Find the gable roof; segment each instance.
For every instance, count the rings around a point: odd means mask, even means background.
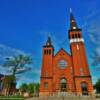
[[[56,56],[62,51],[66,53],[67,55],[71,57],[71,55],[62,48],[54,55]]]

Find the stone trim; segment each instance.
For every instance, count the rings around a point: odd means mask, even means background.
[[[80,42],[84,42],[84,39],[82,38],[79,38],[75,39],[70,39],[70,45],[71,43]]]

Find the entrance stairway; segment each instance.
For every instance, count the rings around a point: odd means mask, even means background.
[[[88,96],[77,96],[64,92],[60,92],[58,93],[53,96],[41,97],[35,98],[25,99],[28,100],[98,100],[94,97]]]
[[[47,97],[35,98],[25,99],[28,100],[100,100],[100,99],[98,99],[91,97],[70,97],[72,96],[68,97],[62,97],[64,96],[60,97]]]

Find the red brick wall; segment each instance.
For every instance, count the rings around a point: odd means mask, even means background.
[[[60,89],[60,82],[62,77],[65,77],[67,81],[67,91],[71,91],[69,92],[74,91],[74,86],[73,82],[74,84],[73,79],[73,74],[72,76],[73,72],[72,74],[73,70],[70,68],[72,67],[72,63],[71,56],[68,54],[67,54],[62,48],[54,58],[53,63],[53,79],[54,89],[53,87],[54,91],[59,91]],[[62,59],[64,59],[67,63],[67,65],[65,69],[61,69],[59,65],[58,66],[58,62]]]

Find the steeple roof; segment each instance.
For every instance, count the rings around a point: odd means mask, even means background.
[[[51,38],[49,36],[48,39],[46,43],[47,46],[51,46],[52,45]]]
[[[42,47],[52,47],[53,48],[52,42],[50,37],[48,37],[48,38],[45,45]]]
[[[70,29],[73,30],[78,29],[78,27],[74,17],[72,13],[72,9],[70,7]]]

